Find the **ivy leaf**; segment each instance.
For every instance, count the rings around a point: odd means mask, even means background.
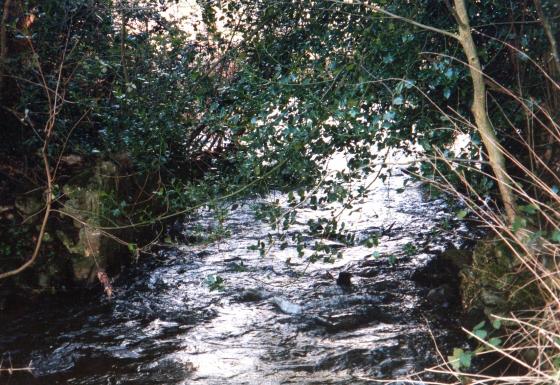
[[[492,323],[493,328],[497,330],[501,328],[501,320],[499,319],[495,319]]]
[[[448,356],[448,359],[454,370],[459,371],[461,367],[460,358],[460,356],[463,354],[463,350],[458,348],[453,349],[453,354],[452,356]]]
[[[445,73],[445,75],[448,79],[452,79],[454,75],[454,70],[452,68],[448,68]]]
[[[210,290],[211,291],[219,290],[220,291],[224,289],[224,281],[222,277],[218,275],[209,275],[206,279],[206,283]]]
[[[410,34],[405,34],[407,35],[403,35],[402,38],[403,43],[406,43],[411,41],[414,40],[414,35]]]
[[[474,326],[473,331],[474,331],[484,328],[486,324],[486,321],[482,321],[480,322],[476,325]]]
[[[554,368],[559,369],[560,367],[560,356],[558,356],[553,359],[553,364]]]
[[[520,210],[530,215],[534,215],[537,211],[537,207],[531,204],[530,205],[520,206]]]
[[[394,61],[394,57],[392,55],[388,55],[383,58],[383,63],[388,64],[392,63]]]
[[[474,331],[474,335],[483,340],[485,340],[488,335],[488,334],[485,330],[481,329]]]
[[[499,347],[502,343],[502,340],[500,338],[496,337],[493,337],[487,342],[491,345],[495,347]]]
[[[416,81],[410,80],[405,80],[404,82],[404,86],[408,89],[412,88],[413,86],[414,88],[415,82]]]
[[[138,247],[136,243],[128,243],[127,246],[129,251],[133,253],[135,253],[137,251]]]
[[[461,366],[465,368],[469,368],[471,365],[472,359],[472,355],[474,355],[470,352],[464,352],[460,357],[460,362]]]
[[[521,217],[516,217],[512,225],[512,231],[516,232],[527,225],[527,221],[525,218]]]
[[[452,356],[448,356],[448,359],[453,368],[457,371],[461,370],[461,368],[469,368],[471,365],[473,353],[468,351],[466,352],[462,349],[458,348],[454,348]]]
[[[457,215],[457,218],[462,219],[463,219],[468,215],[468,211],[466,210],[462,210],[458,211],[456,215]]]
[[[392,111],[388,111],[384,114],[383,118],[384,120],[389,121],[390,121],[394,119],[396,114]]]

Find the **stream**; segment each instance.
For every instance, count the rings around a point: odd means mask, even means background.
[[[369,195],[344,213],[342,219],[356,236],[356,245],[350,246],[330,240],[341,255],[332,262],[319,261],[312,263],[298,256],[295,246],[274,244],[264,256],[251,248],[273,231],[268,224],[255,219],[253,207],[257,199],[240,201],[223,223],[230,236],[210,243],[162,247],[154,257],[144,258],[121,274],[114,282],[114,293],[111,299],[102,294],[76,294],[44,300],[18,313],[0,315],[0,351],[3,368],[32,366],[32,372],[0,373],[0,384],[26,385],[81,384],[376,384],[378,379],[395,379],[421,370],[438,362],[434,339],[444,355],[459,342],[457,294],[443,279],[429,275],[430,265],[436,256],[447,249],[461,246],[462,239],[468,230],[455,220],[442,199],[427,199],[419,186],[412,185],[401,191],[406,177],[399,173],[385,180],[375,182]],[[315,210],[305,206],[298,209],[295,223],[287,233],[306,230],[308,220],[330,215],[336,206]],[[210,233],[217,225],[211,212],[201,211],[195,220],[185,224],[181,231],[186,234],[196,230]],[[287,206],[286,195],[277,193],[261,199]],[[379,235],[379,246],[367,247],[362,241],[375,234]],[[307,256],[312,250],[315,240],[310,235],[305,239]],[[339,284],[349,276],[341,273],[351,273],[351,285]]]

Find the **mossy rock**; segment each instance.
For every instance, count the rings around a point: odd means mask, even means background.
[[[68,197],[61,211],[65,212],[74,219],[74,224],[77,228],[81,228],[83,224],[79,221],[87,222],[91,224],[97,224],[101,205],[102,197],[107,193],[100,190],[84,187],[72,185],[66,185],[63,189],[64,194]]]
[[[532,277],[530,273],[523,271],[512,251],[501,240],[487,239],[478,242],[474,250],[471,266],[462,270],[460,274],[461,278],[461,289],[464,308],[469,312],[483,310],[487,315],[494,314],[503,314],[516,309],[522,309],[536,305],[539,297],[537,286],[531,283]]]
[[[80,282],[92,282],[95,277],[95,273],[99,267],[98,262],[94,257],[87,257],[79,254],[75,254],[72,258],[72,264],[74,279]]]
[[[113,240],[103,235],[101,231],[97,230],[98,226],[106,224],[107,211],[111,208],[110,204],[115,200],[116,189],[115,178],[118,174],[118,167],[113,162],[99,160],[92,167],[69,181],[63,187],[63,192],[66,198],[64,206],[61,210],[73,219],[73,228],[62,229],[56,232],[57,236],[71,255],[71,263],[74,279],[81,282],[90,282],[98,269],[106,270],[110,265],[117,265],[122,262],[118,254],[123,252],[122,248],[116,246]]]
[[[457,249],[450,249],[442,252],[440,258],[443,262],[455,267],[457,270],[461,270],[471,265],[472,264],[473,252],[469,250]]]
[[[15,202],[15,206],[18,211],[25,216],[29,216],[37,213],[41,211],[44,207],[45,203],[40,195],[35,194],[33,195],[23,195],[16,197]],[[40,219],[40,216],[36,217]]]
[[[123,178],[118,177],[122,172],[116,163],[105,160],[97,159],[90,163],[80,165],[79,173],[72,173],[69,179],[60,178],[60,193],[54,207],[63,214],[52,213],[45,235],[41,254],[32,268],[10,280],[10,287],[4,290],[22,293],[23,296],[48,293],[54,293],[76,287],[83,287],[91,284],[98,285],[96,281],[97,272],[101,270],[112,276],[119,273],[124,266],[132,261],[130,252],[126,246],[118,243],[98,229],[103,226],[118,226],[123,217],[121,204],[141,193],[137,190],[142,187],[151,192],[151,187],[138,181],[133,181],[131,177]],[[33,215],[42,210],[44,206],[44,197],[41,191],[35,193],[17,195],[15,202],[11,202],[10,217],[3,215],[0,222],[0,253],[6,270],[20,266],[33,251],[34,243],[33,238],[39,231],[40,215]],[[111,234],[118,238],[132,242],[152,237],[150,226],[140,229],[129,229],[115,230]],[[20,220],[29,218],[25,226],[13,226],[14,214]]]

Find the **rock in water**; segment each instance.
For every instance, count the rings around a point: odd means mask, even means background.
[[[302,312],[302,307],[299,305],[291,302],[283,298],[279,297],[272,297],[271,302],[279,308],[283,313],[294,315],[303,313]]]
[[[427,301],[431,304],[435,306],[439,306],[448,307],[450,303],[455,297],[452,289],[449,285],[445,284],[432,289],[431,289],[426,296]]]
[[[254,302],[269,298],[273,295],[264,289],[260,288],[249,288],[244,290],[239,294],[238,299],[239,301],[246,302]]]
[[[336,281],[339,286],[343,286],[348,287],[352,285],[351,279],[352,275],[351,273],[347,272],[340,272]]]

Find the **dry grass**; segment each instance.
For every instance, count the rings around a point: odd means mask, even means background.
[[[528,129],[520,131],[511,123],[508,131],[514,134],[508,140],[515,141],[523,150],[523,154],[511,154],[506,148],[500,147],[508,162],[510,170],[514,170],[508,181],[517,199],[519,223],[511,223],[502,209],[480,194],[465,174],[465,169],[439,152],[431,161],[437,177],[426,181],[460,200],[475,219],[490,230],[494,238],[507,247],[514,268],[511,273],[530,277],[523,285],[534,287],[537,300],[533,303],[526,304],[528,309],[513,309],[507,314],[493,314],[490,318],[501,323],[499,344],[493,344],[469,330],[463,331],[480,346],[474,351],[473,362],[485,362],[489,365],[473,373],[466,368],[459,370],[453,360],[440,354],[441,364],[425,371],[454,378],[449,384],[560,384],[560,194],[558,190],[560,185],[560,160],[535,145],[534,134],[540,132],[547,137],[549,148],[560,148],[560,126],[554,118],[554,102],[550,100],[537,105],[534,101],[528,106],[525,99],[508,89],[507,94],[521,106],[521,112],[529,123]],[[540,68],[556,101],[559,93],[560,85]],[[438,171],[443,161],[461,183],[451,183],[449,175]],[[469,171],[474,171],[495,180],[493,176],[484,172],[484,166],[470,166]],[[410,377],[401,381],[408,383],[430,383]],[[461,117],[447,116],[457,123],[456,127],[465,122]],[[506,117],[507,122],[511,122],[511,117]]]

